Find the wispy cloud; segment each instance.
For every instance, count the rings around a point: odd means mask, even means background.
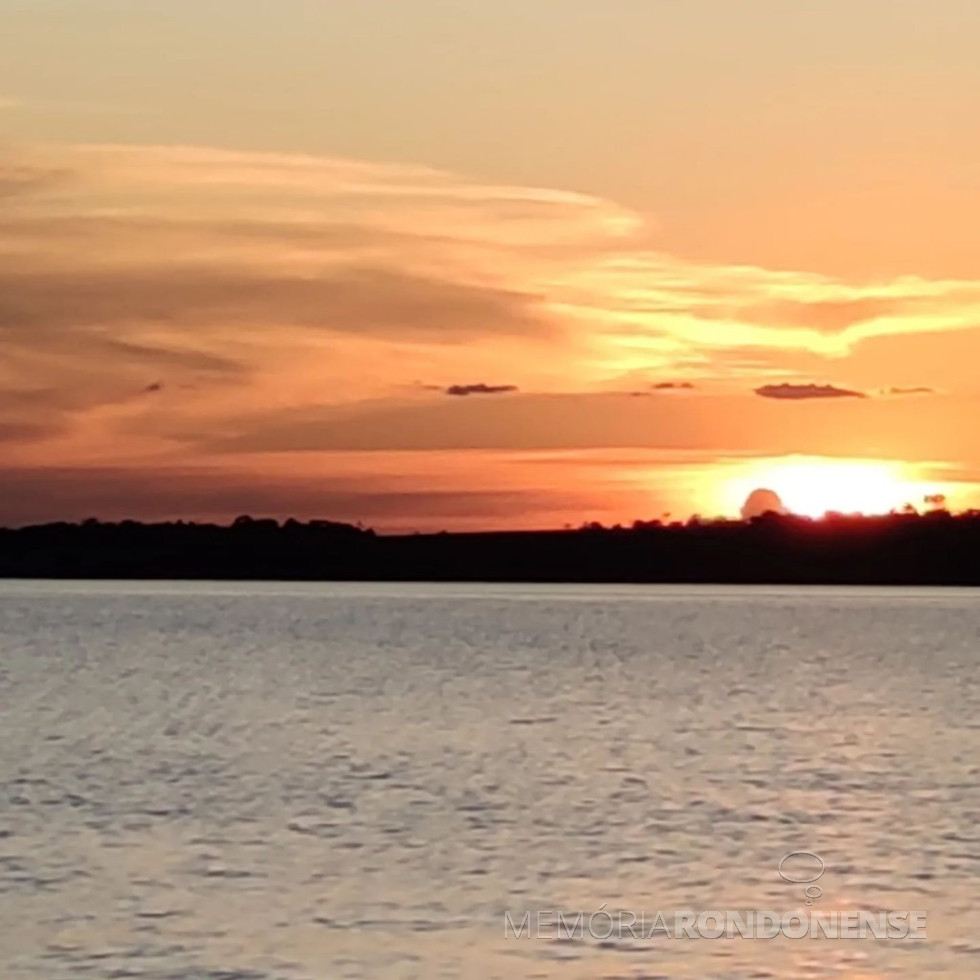
[[[861,285],[811,273],[693,262],[651,248],[651,233],[643,217],[602,198],[552,189],[499,186],[413,165],[189,147],[68,146],[6,149],[0,156],[0,402],[11,405],[10,439],[23,453],[36,435],[35,457],[178,460],[219,447],[244,453],[339,448],[467,447],[632,445],[640,438],[673,447],[738,445],[736,427],[718,416],[751,412],[752,388],[768,400],[838,399],[841,428],[848,400],[885,386],[881,376],[854,378],[843,369],[857,349],[875,347],[869,368],[893,383],[918,379],[893,370],[880,346],[940,331],[961,337],[980,320],[980,283],[909,278]],[[507,380],[442,386],[452,398],[432,399],[412,379],[474,377]],[[589,392],[690,392],[685,398],[589,398]],[[781,379],[822,376],[824,369],[844,387],[786,383]],[[770,404],[759,432],[784,423],[785,412]],[[137,397],[154,377],[167,379],[161,398]],[[717,404],[712,395],[724,386],[741,401]]]
[[[892,387],[887,390],[887,394],[894,396],[925,395],[936,394],[935,389],[923,386],[913,386],[911,387]]]

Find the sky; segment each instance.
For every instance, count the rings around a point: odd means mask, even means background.
[[[230,520],[238,514],[359,521],[386,531],[579,525],[736,514],[754,487],[773,488],[791,510],[888,510],[941,494],[953,510],[980,506],[980,441],[971,424],[980,410],[980,167],[980,7],[975,0],[494,0],[0,0],[0,524],[99,518]]]

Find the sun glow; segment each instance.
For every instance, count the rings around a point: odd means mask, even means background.
[[[921,509],[925,496],[943,492],[941,487],[914,479],[907,465],[899,462],[866,460],[841,460],[810,458],[792,458],[783,460],[768,461],[761,465],[747,466],[725,487],[726,509],[735,512],[755,488],[765,487],[777,493],[787,511],[803,516],[822,517],[828,512],[855,513],[874,515],[897,511],[910,504]]]

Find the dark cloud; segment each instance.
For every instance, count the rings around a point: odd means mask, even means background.
[[[484,383],[477,383],[473,384],[455,384],[445,388],[445,394],[452,396],[487,395],[514,393],[518,391],[517,386],[506,384],[489,385]]]
[[[801,400],[847,398],[866,398],[866,395],[858,391],[837,387],[833,385],[799,384],[784,383],[778,384],[765,385],[755,389],[755,394],[765,398],[785,400]]]
[[[124,337],[106,335],[98,326],[70,328],[5,329],[0,321],[0,361],[6,368],[6,381],[0,379],[0,408],[6,420],[29,411],[35,419],[59,417],[59,423],[66,423],[71,416],[99,406],[124,404],[149,393],[147,379],[167,372],[177,386],[205,378],[209,385],[236,385],[249,376],[249,368],[233,358],[187,348],[164,347],[155,342],[144,343],[124,336],[139,331],[120,327],[117,331]],[[22,387],[16,379],[31,379],[30,387]],[[200,343],[198,336],[188,341]]]
[[[138,252],[145,249],[150,241],[166,255],[166,249],[200,244],[202,237],[222,246],[260,246],[287,242],[316,247],[349,260],[352,253],[361,254],[382,246],[407,245],[417,243],[419,236],[405,232],[365,227],[351,222],[323,220],[295,221],[290,220],[233,218],[207,220],[158,215],[88,214],[0,214],[0,234],[34,244],[72,245],[99,239],[113,246],[131,246]],[[27,187],[57,180],[59,175],[52,171],[44,181],[39,173],[33,182],[23,178],[18,186]],[[0,188],[5,180],[0,167]],[[11,177],[10,187],[16,186]]]
[[[135,369],[161,367],[198,372],[203,374],[232,376],[246,374],[249,369],[245,364],[229,356],[223,356],[191,349],[178,349],[130,340],[102,337],[96,334],[89,339],[91,343],[98,348],[94,353],[100,353],[119,365],[131,366]]]
[[[652,390],[659,391],[686,390],[693,390],[697,387],[693,383],[687,382],[659,382],[651,386]]]
[[[263,276],[230,266],[209,272],[199,268],[167,267],[124,270],[101,267],[28,271],[9,268],[10,261],[0,256],[0,358],[10,378],[32,378],[31,400],[37,412],[71,413],[160,392],[146,381],[164,374],[174,388],[196,383],[239,385],[262,367],[262,347],[274,348],[279,327],[305,327],[382,339],[431,342],[456,341],[474,336],[548,333],[552,322],[537,317],[532,296],[376,270],[341,269],[317,278]]]
[[[6,369],[4,378],[0,380],[0,417],[8,427],[15,423],[25,442],[32,432],[37,439],[65,430],[74,420],[101,406],[138,405],[142,398],[147,408],[152,396],[166,389],[162,380],[147,383],[147,378],[165,370],[173,375],[173,386],[186,389],[191,382],[206,379],[209,387],[236,385],[247,375],[246,369],[236,362],[193,351],[179,351],[110,339],[94,329],[56,331],[32,344],[29,337],[0,333],[0,361]],[[31,379],[29,387],[17,379]]]
[[[469,285],[376,269],[341,269],[315,277],[261,274],[247,268],[204,269],[196,267],[164,266],[155,268],[30,271],[0,269],[0,331],[50,332],[66,328],[96,327],[100,330],[145,323],[182,327],[284,324],[311,327],[364,335],[440,339],[501,333],[549,332],[551,323],[538,314],[535,296],[497,288]]]

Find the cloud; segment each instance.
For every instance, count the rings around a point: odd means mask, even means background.
[[[517,386],[508,384],[489,385],[484,383],[474,384],[455,384],[445,388],[445,394],[452,396],[491,395],[518,392]]]
[[[625,393],[632,397],[648,397],[653,393],[692,391],[697,389],[696,385],[690,382],[657,382],[649,385],[648,389],[633,389]]]
[[[30,195],[47,189],[65,180],[69,174],[67,170],[53,166],[36,166],[15,163],[5,164],[0,159],[0,199],[10,199]]]
[[[0,471],[0,528],[63,520],[80,521],[95,515],[105,520],[187,520],[227,522],[238,515],[321,518],[352,522],[361,521],[383,530],[439,529],[446,527],[480,528],[489,520],[501,526],[558,526],[568,515],[586,512],[597,503],[586,493],[556,486],[545,490],[504,485],[473,489],[470,480],[448,486],[439,477],[429,478],[420,468],[419,475],[385,479],[370,471],[338,477],[246,473],[211,467],[158,467],[140,471],[110,466],[83,468],[42,466],[7,468]]]
[[[516,332],[546,328],[544,317],[536,321],[532,297],[506,291],[409,276],[374,268],[343,268],[315,277],[300,277],[285,271],[280,274],[173,267],[164,263],[153,269],[78,270],[69,272],[20,273],[0,271],[0,331],[55,331],[71,328],[96,327],[101,335],[106,327],[156,323],[173,327],[262,325],[278,321],[286,325],[383,336],[413,335],[434,340],[445,334],[458,337],[471,336],[491,328]]]
[[[354,334],[445,342],[497,333],[552,335],[579,329],[609,340],[611,353],[632,341],[661,345],[664,354],[734,348],[809,351],[836,358],[864,336],[959,326],[980,309],[980,285],[973,283],[937,283],[909,278],[862,288],[813,274],[694,263],[647,250],[644,219],[607,200],[553,189],[482,184],[425,167],[301,155],[238,152],[199,147],[75,146],[9,150],[0,159],[0,189],[29,202],[28,192],[58,179],[64,186],[57,200],[34,208],[25,205],[0,219],[6,249],[0,260],[1,319],[73,327],[96,318],[113,329],[137,331],[159,323],[190,328],[295,326]]]
[[[56,422],[12,421],[4,420],[0,425],[0,444],[31,442],[51,436],[63,430],[62,426]]]
[[[765,385],[755,389],[755,394],[765,398],[785,400],[801,400],[847,398],[864,398],[868,396],[860,392],[830,385],[781,383]]]
[[[837,333],[861,324],[904,312],[923,301],[923,297],[913,296],[894,296],[887,293],[875,295],[872,291],[871,295],[812,300],[785,299],[745,306],[739,309],[739,315],[748,321],[769,325],[801,326],[826,333]]]
[[[912,386],[910,387],[892,387],[887,390],[887,394],[894,396],[921,395],[936,394],[935,389],[923,386]]]
[[[776,453],[798,451],[818,454],[833,446],[836,452],[865,452],[864,443],[918,447],[922,436],[936,453],[941,451],[934,430],[938,411],[918,413],[913,422],[895,423],[904,406],[899,400],[871,400],[858,411],[852,399],[837,399],[788,428],[785,411],[777,402],[743,393],[635,398],[624,392],[546,394],[517,392],[500,398],[380,399],[353,405],[325,405],[245,413],[207,432],[170,412],[159,419],[163,434],[172,439],[182,438],[204,458],[295,453],[501,450],[568,450],[628,448]]]
[[[164,386],[161,382],[154,382],[145,386],[142,390],[142,394],[153,394],[161,392]]]
[[[419,373],[465,371],[468,358],[461,341],[498,347],[500,363],[541,362],[538,356],[520,357],[538,345],[560,345],[567,327],[555,313],[542,274],[623,243],[638,223],[626,211],[596,198],[550,190],[483,185],[420,167],[310,157],[186,148],[73,146],[0,150],[0,193],[9,203],[0,218],[0,392],[17,390],[27,376],[62,410],[77,414],[122,399],[145,384],[146,375],[167,372],[176,388],[210,378],[194,404],[215,405],[216,382],[239,387],[241,401],[303,401],[317,384],[341,397],[397,384],[402,368]],[[222,396],[223,411],[234,411],[233,398]],[[306,388],[295,383],[299,373],[309,378]]]
[[[140,369],[145,365],[165,367],[200,374],[234,376],[245,372],[246,364],[232,356],[219,355],[195,349],[189,345],[185,348],[164,346],[159,343],[133,341],[110,337],[103,340],[98,352],[106,357],[116,365],[132,365]]]
[[[792,436],[819,453],[848,438],[856,414],[867,415],[883,401],[900,413],[900,399],[878,399],[859,413],[848,402],[881,376],[902,385],[928,376],[948,390],[968,391],[980,317],[980,283],[910,277],[862,285],[812,273],[691,261],[653,248],[644,218],[605,199],[548,188],[501,186],[408,164],[186,147],[7,147],[0,156],[0,398],[17,460],[202,462],[211,455],[373,450],[627,446],[744,447],[735,422],[759,426],[749,448],[784,437],[787,417],[772,399],[835,398],[805,435],[795,412]],[[507,380],[507,384],[452,384],[435,400],[411,379],[475,376]],[[847,387],[778,384],[784,378],[832,374]],[[153,378],[165,379],[165,397],[139,397]],[[939,362],[954,344],[959,353],[952,368]],[[713,398],[726,390],[744,392],[730,402]],[[924,402],[904,409],[934,418]],[[917,352],[888,360],[891,348]]]

